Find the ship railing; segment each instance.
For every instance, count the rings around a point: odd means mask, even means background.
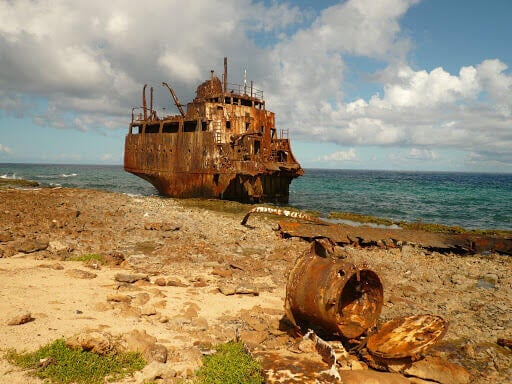
[[[263,90],[260,90],[253,87],[251,81],[251,84],[228,84],[227,87],[227,93],[231,93],[241,95],[245,95],[262,100],[263,100]]]
[[[289,138],[289,130],[287,129],[280,129],[279,134],[279,139],[286,140],[290,139]]]

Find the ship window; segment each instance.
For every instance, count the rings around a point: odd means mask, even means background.
[[[163,124],[163,133],[177,133],[179,129],[179,123],[177,122],[168,122]]]
[[[260,142],[261,141],[257,140],[255,141],[254,142],[254,154],[258,154],[260,151]]]
[[[265,131],[265,126],[262,125],[260,129],[260,130],[263,134]]]
[[[239,103],[239,99],[237,98],[233,98],[233,104],[234,104],[238,105]]]
[[[148,124],[145,129],[145,133],[148,134],[160,133],[159,132],[160,128],[160,124]]]
[[[141,134],[142,132],[142,126],[141,124],[137,124],[130,127],[130,134]]]
[[[227,104],[231,104],[231,98],[226,97],[225,99],[225,103]]]
[[[247,106],[251,107],[252,105],[252,101],[250,100],[245,99],[241,99],[241,105],[246,106]]]
[[[230,121],[226,121],[226,129],[229,129],[227,130],[231,129],[231,122]]]
[[[248,123],[245,123],[245,125],[246,131],[248,131],[250,127],[250,123],[246,122]]]
[[[184,124],[184,132],[192,132],[196,131],[197,125],[197,121],[185,121]]]
[[[280,162],[287,162],[287,157],[288,157],[286,152],[284,151],[278,151],[277,154],[277,161]]]
[[[217,106],[217,111],[223,111],[223,107],[221,106]]]
[[[206,131],[207,129],[207,123],[206,121],[202,121],[201,124],[201,129],[202,131]]]

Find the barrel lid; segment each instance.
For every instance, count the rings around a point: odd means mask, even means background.
[[[442,318],[438,316],[427,314],[401,317],[393,319],[383,324],[376,333],[372,334],[368,339],[367,348],[372,355],[383,358],[402,358],[419,356],[438,342],[444,335],[448,327],[448,323]]]

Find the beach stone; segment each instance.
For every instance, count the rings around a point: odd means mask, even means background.
[[[81,279],[92,279],[97,277],[98,276],[94,273],[87,271],[77,269],[73,269],[65,272],[68,276]]]
[[[233,273],[233,271],[228,269],[214,268],[212,272],[213,275],[216,275],[221,277],[228,278],[232,277]]]
[[[160,344],[154,344],[151,346],[145,351],[144,356],[148,361],[154,361],[162,363],[166,363],[168,356],[168,351],[166,347]]]
[[[226,296],[228,296],[235,295],[236,291],[236,287],[232,285],[224,285],[218,287],[219,292]]]
[[[17,252],[26,253],[26,254],[44,250],[49,247],[47,246],[50,244],[46,241],[42,241],[32,239],[26,240],[21,241],[15,245],[15,248]]]
[[[119,302],[130,303],[132,299],[130,296],[121,294],[110,294],[112,295],[107,295],[107,299],[106,297],[107,302]]]
[[[134,283],[140,280],[150,281],[149,280],[149,276],[146,274],[133,274],[121,273],[117,273],[114,278],[116,281],[126,283]]]
[[[132,301],[132,303],[133,305],[142,306],[146,304],[150,300],[150,296],[149,294],[145,292],[141,292],[136,295]]]
[[[86,331],[86,332],[76,335],[69,337],[66,341],[66,346],[72,349],[79,349],[92,352],[101,355],[109,354],[115,350],[115,344],[114,346],[112,335],[106,332],[90,331]]]
[[[178,278],[169,278],[166,283],[167,286],[182,287],[188,287],[188,285],[184,283]]]
[[[154,284],[160,286],[166,286],[167,283],[165,279],[161,277],[156,279],[155,278]]]
[[[343,384],[362,384],[360,383],[369,384],[410,384],[409,380],[403,376],[397,373],[389,373],[381,372],[370,370],[343,370],[339,371]]]
[[[13,234],[7,231],[0,231],[0,243],[5,242],[7,242],[13,240]]]
[[[53,252],[57,252],[68,251],[68,246],[62,242],[58,240],[53,240],[49,242],[49,250]]]
[[[26,312],[17,315],[7,322],[7,325],[11,326],[24,324],[26,323],[34,320],[30,312]]]
[[[138,352],[143,354],[155,345],[157,340],[156,338],[146,333],[146,331],[140,331],[134,329],[128,333],[123,336],[124,343],[123,347],[125,351],[130,352]]]
[[[235,292],[236,294],[251,295],[255,296],[259,296],[259,292],[257,288],[251,285],[241,285],[237,287],[236,286]]]
[[[469,384],[471,377],[468,371],[463,367],[447,361],[437,356],[427,356],[426,358],[415,362],[403,369],[402,373],[409,376],[414,376],[423,379],[434,381],[443,384]]]
[[[151,304],[145,304],[141,309],[141,315],[149,316],[156,315],[157,313],[155,306]]]

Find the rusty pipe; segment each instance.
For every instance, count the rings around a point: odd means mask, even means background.
[[[146,96],[146,92],[147,84],[145,84],[143,88],[142,97],[143,108],[144,120],[147,120],[147,107]]]
[[[151,85],[150,90],[150,118],[152,121],[153,117],[153,88]]]
[[[227,69],[227,57],[224,57],[224,74],[223,78],[224,86],[224,93],[227,93],[227,78],[228,74]]]
[[[318,251],[319,243],[314,242],[309,253],[299,257],[289,275],[286,289],[285,312],[290,321],[297,327],[318,327],[350,339],[360,336],[368,329],[376,325],[383,303],[383,286],[377,274],[363,266],[358,266],[340,259],[336,259]]]

